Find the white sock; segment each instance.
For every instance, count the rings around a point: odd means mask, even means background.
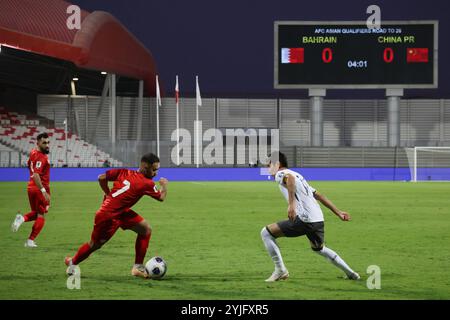
[[[261,235],[262,239],[267,250],[275,265],[275,270],[278,271],[285,271],[286,269],[285,265],[284,265],[280,250],[276,242],[274,237],[270,234],[266,228],[265,226],[261,231]]]
[[[354,272],[345,262],[338,254],[329,248],[328,248],[324,246],[321,251],[316,251],[317,253],[326,258],[337,267],[344,271],[347,275],[350,275],[354,273]]]

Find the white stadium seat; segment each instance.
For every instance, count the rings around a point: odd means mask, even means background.
[[[64,128],[49,128],[39,125],[39,120],[28,120],[27,116],[18,114],[17,112],[1,112],[0,135],[0,145],[9,150],[0,149],[3,153],[0,152],[0,164],[5,165],[7,156],[9,166],[22,166],[26,165],[26,157],[35,145],[37,135],[43,132],[47,132],[50,136],[50,150],[49,159],[52,166],[57,167],[61,167],[66,164],[66,138],[67,140],[67,165],[70,167],[102,167],[104,162],[108,160],[112,166],[123,166],[123,163],[113,158],[108,154],[100,150],[95,146],[83,140],[76,135],[70,133],[65,138]],[[20,162],[19,155],[18,150],[22,155]],[[8,153],[11,152],[11,159]]]

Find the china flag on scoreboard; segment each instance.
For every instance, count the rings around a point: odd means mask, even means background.
[[[281,63],[285,64],[294,63],[304,63],[304,48],[282,48],[281,51]]]
[[[429,61],[428,56],[428,48],[407,48],[407,63],[426,62],[428,62]]]

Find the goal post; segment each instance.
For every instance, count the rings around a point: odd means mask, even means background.
[[[432,181],[450,182],[450,147],[412,147],[410,148],[405,148],[408,160],[411,176],[411,182]]]

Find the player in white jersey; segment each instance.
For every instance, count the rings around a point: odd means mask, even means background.
[[[264,281],[268,282],[272,282],[289,278],[289,273],[283,262],[280,250],[276,242],[276,238],[283,237],[295,237],[306,235],[310,242],[312,250],[331,261],[337,267],[344,271],[348,279],[357,280],[361,277],[348,266],[338,254],[324,245],[324,221],[323,214],[318,201],[328,208],[343,221],[348,221],[351,219],[350,215],[346,212],[339,210],[331,201],[311,187],[304,178],[298,173],[287,168],[288,167],[286,156],[280,152],[274,152],[270,157],[268,166],[270,174],[275,177],[275,181],[279,184],[280,189],[288,203],[288,218],[289,219],[268,225],[262,229],[261,234],[262,239],[267,250],[275,265],[275,270],[269,278]]]

